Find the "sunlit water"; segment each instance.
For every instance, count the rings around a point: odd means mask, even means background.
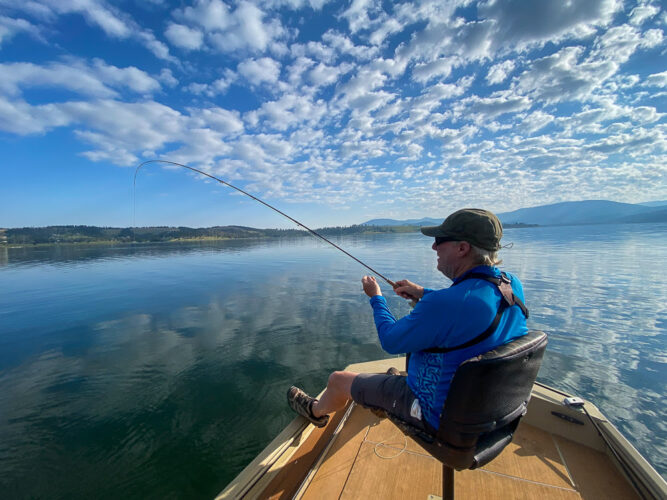
[[[210,498],[221,490],[293,417],[285,403],[286,388],[295,382],[316,393],[324,386],[329,372],[351,363],[387,357],[379,347],[368,303],[360,288],[363,267],[312,237],[290,240],[119,247],[102,246],[0,249],[0,490],[3,498]],[[667,224],[508,229],[504,241],[515,245],[502,252],[504,267],[522,277],[530,310],[529,326],[550,333],[550,344],[539,377],[544,382],[592,400],[665,477],[667,470],[665,400],[667,373],[667,277],[663,270],[667,245]],[[437,273],[429,239],[415,233],[341,238],[339,244],[392,279],[408,278],[434,288],[448,286],[449,281]],[[392,308],[398,316],[409,313],[409,306],[385,287]]]

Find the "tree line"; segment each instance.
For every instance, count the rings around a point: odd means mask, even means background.
[[[274,238],[300,236],[308,234],[306,230],[294,229],[262,229],[240,226],[220,226],[205,228],[175,227],[160,226],[156,227],[124,228],[103,227],[79,225],[30,227],[5,229],[0,229],[0,244],[16,245],[37,244],[58,244],[115,242],[126,243],[171,242],[185,240],[206,240],[256,238]],[[372,233],[416,232],[420,229],[416,226],[379,226],[353,225],[319,228],[315,231],[325,236],[337,236]]]

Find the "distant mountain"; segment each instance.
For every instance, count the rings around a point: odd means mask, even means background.
[[[516,224],[537,225],[567,225],[642,222],[667,222],[667,202],[648,202],[640,204],[632,204],[601,200],[586,200],[588,201],[565,202],[522,209],[496,214],[504,225]],[[420,219],[395,220],[391,219],[374,219],[363,223],[360,225],[394,226],[409,225],[416,226],[437,225],[441,223],[443,219],[424,218]]]
[[[644,214],[640,214],[624,217],[618,220],[617,222],[628,222],[632,223],[641,222],[663,222],[667,221],[667,207],[661,206],[660,208]]]
[[[661,215],[653,212],[662,212],[660,208],[641,205],[624,203],[602,200],[586,200],[588,201],[565,202],[516,210],[511,212],[497,214],[503,224],[516,223],[548,225],[593,224],[605,223],[636,222],[654,222],[667,219],[661,218]]]
[[[655,201],[638,203],[638,205],[640,205],[650,207],[666,207],[667,209],[667,200],[662,200],[664,201]]]

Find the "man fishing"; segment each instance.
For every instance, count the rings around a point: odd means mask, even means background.
[[[385,374],[361,374],[345,371],[331,373],[326,389],[318,401],[295,386],[286,393],[290,407],[318,427],[326,426],[330,413],[344,407],[349,399],[371,409],[390,413],[402,420],[431,434],[435,434],[439,425],[440,416],[454,372],[463,361],[501,345],[527,333],[526,320],[528,312],[523,303],[523,288],[518,278],[497,268],[502,228],[500,221],[489,211],[478,209],[462,209],[448,216],[441,225],[421,228],[422,234],[436,238],[431,247],[437,254],[437,269],[454,282],[449,288],[431,291],[407,280],[397,281],[394,290],[400,296],[417,302],[411,313],[397,321],[391,313],[374,276],[364,276],[362,280],[363,291],[369,296],[381,345],[389,354],[410,353],[406,377],[393,367]]]

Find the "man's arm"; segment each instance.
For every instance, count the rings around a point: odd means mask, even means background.
[[[370,302],[373,308],[375,325],[377,329],[380,342],[384,350],[391,354],[397,354],[407,352],[412,352],[426,348],[433,347],[438,328],[442,323],[441,315],[433,305],[418,304],[409,315],[397,321],[391,313],[378,285],[374,277],[364,276],[362,283],[364,292],[371,298]],[[406,280],[398,281],[399,288],[404,288],[403,292],[408,293],[412,297],[422,298],[424,294],[431,291]]]
[[[391,313],[383,296],[376,296],[370,299],[373,310],[375,323],[382,348],[390,354],[397,354],[422,350],[435,346],[438,333],[446,322],[439,307],[432,301],[424,299],[419,302],[408,315],[396,320]]]

